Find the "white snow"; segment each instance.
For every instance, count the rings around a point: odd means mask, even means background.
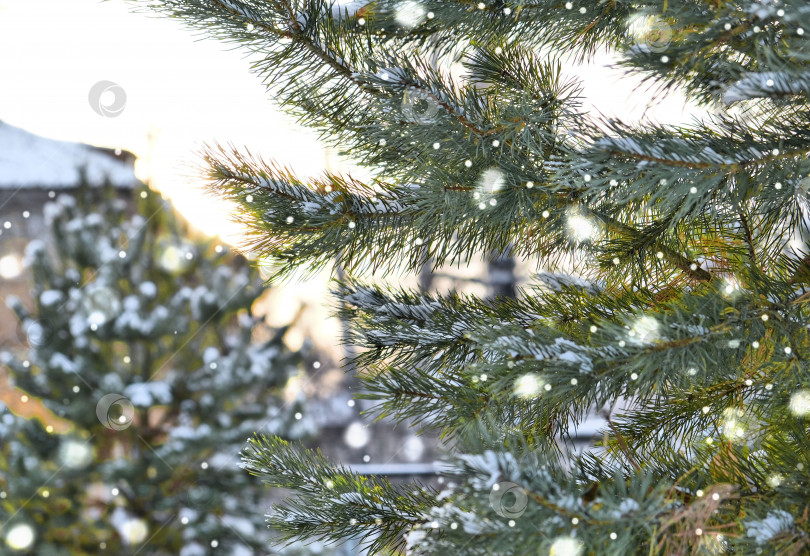
[[[200,543],[195,542],[193,543],[189,543],[182,547],[179,553],[179,556],[205,556],[207,549]]]
[[[24,257],[24,265],[29,266],[35,261],[46,253],[45,245],[40,239],[35,239],[30,241],[25,248]],[[47,207],[51,203],[44,205]]]
[[[317,203],[309,201],[301,202],[301,211],[307,214],[313,214],[317,212],[321,207],[321,205]]]
[[[139,290],[141,294],[145,297],[150,298],[154,298],[157,294],[157,286],[153,283],[155,282],[147,281],[139,284]]]
[[[143,407],[148,407],[157,404],[166,404],[171,402],[172,398],[170,387],[167,383],[159,381],[151,381],[153,382],[136,383],[128,385],[124,391],[124,395],[131,401],[134,406]]]
[[[224,525],[229,527],[243,537],[248,538],[255,536],[256,531],[254,523],[248,519],[227,514],[220,517]]]
[[[195,440],[212,434],[212,428],[207,424],[204,423],[195,428],[188,426],[179,426],[172,428],[169,434],[173,439],[186,440]]]
[[[558,273],[542,272],[537,274],[537,278],[553,291],[557,292],[562,291],[563,287],[578,287],[590,292],[597,292],[600,288],[600,286],[582,277],[570,274]]]
[[[216,361],[220,357],[220,353],[217,347],[209,346],[204,349],[203,354],[203,360],[206,365],[211,364],[209,363]]]
[[[368,2],[364,0],[339,0],[331,4],[331,11],[333,19],[340,19],[347,16],[351,17],[355,15],[357,11],[366,6]]]
[[[705,145],[702,151],[697,150],[701,147],[696,142],[674,137],[665,140],[660,140],[654,143],[641,145],[634,137],[606,137],[595,141],[594,146],[609,151],[617,150],[632,155],[647,156],[664,160],[669,160],[673,159],[686,162],[698,163],[703,162],[707,159],[718,164],[731,164],[745,158],[740,156],[734,158],[717,153],[714,149]],[[649,166],[651,162],[647,160],[642,160],[637,163],[639,170]],[[680,157],[675,152],[690,153]]]
[[[763,544],[782,532],[792,527],[794,522],[794,517],[789,513],[783,510],[769,511],[765,519],[761,520],[744,522],[747,530],[746,535],[754,538],[758,544]]]
[[[552,497],[552,503],[573,513],[579,513],[583,512],[583,504],[580,497],[565,493],[558,497]]]
[[[727,105],[740,101],[769,96],[771,94],[799,94],[807,91],[809,85],[804,79],[793,77],[782,72],[751,72],[728,86],[722,93],[722,100]]]
[[[432,523],[439,524],[439,523],[446,524],[450,522],[459,522],[465,533],[472,535],[477,535],[506,525],[488,520],[482,520],[479,516],[472,512],[462,510],[450,503],[440,506],[433,506],[425,516],[426,519],[432,520]],[[415,540],[419,541],[418,536]]]
[[[77,373],[79,370],[79,366],[64,354],[57,352],[52,355],[47,365],[53,369],[57,369],[64,373]]]
[[[256,18],[248,11],[244,5],[240,4],[236,4],[228,0],[220,0],[220,3],[225,5],[225,6],[229,11],[233,12],[235,11],[245,19],[250,20],[255,20]]]
[[[40,301],[44,307],[49,307],[55,305],[62,301],[64,297],[61,291],[55,290],[46,290],[40,294]]]
[[[500,481],[518,481],[520,476],[518,464],[513,455],[507,452],[498,453],[488,450],[481,454],[459,454],[458,459],[479,475],[470,479],[470,484],[480,490],[490,490],[494,484]]]
[[[131,188],[138,184],[132,165],[99,148],[86,144],[54,140],[42,137],[0,121],[0,188],[74,188],[80,183],[80,169],[84,168],[87,181],[94,186],[102,185],[107,178],[114,187]]]
[[[752,3],[743,8],[749,14],[755,15],[758,19],[763,20],[777,16],[778,2],[774,0],[760,0],[762,1]]]
[[[629,498],[624,500],[620,503],[618,507],[613,513],[613,514],[616,519],[620,519],[623,516],[632,512],[638,511],[640,507],[637,501]]]
[[[420,551],[415,551],[421,544],[425,540],[427,535],[425,531],[421,529],[411,529],[407,534],[405,538],[407,554],[409,555],[414,554],[420,554]]]

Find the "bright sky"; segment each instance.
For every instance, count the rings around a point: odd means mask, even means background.
[[[274,109],[258,78],[251,73],[243,53],[232,49],[232,45],[196,37],[178,21],[131,12],[131,6],[122,0],[0,0],[0,119],[44,136],[131,150],[141,158],[138,169],[141,178],[149,178],[198,226],[215,235],[229,229],[222,204],[205,198],[195,190],[196,150],[205,142],[233,143],[282,161],[304,174],[317,175],[325,165],[326,155],[314,136]],[[588,98],[602,113],[639,117],[647,105],[644,95],[631,95],[635,82],[605,68],[606,59],[601,59],[582,73]],[[101,80],[115,81],[127,93],[125,110],[118,117],[103,117],[92,110],[87,97],[92,86]],[[663,120],[676,121],[683,117],[683,103],[675,98],[656,105],[650,112]]]
[[[258,78],[252,74],[242,52],[232,50],[232,45],[197,38],[179,22],[130,12],[131,6],[122,0],[0,0],[0,119],[46,137],[128,149],[140,157],[137,172],[173,200],[175,206],[203,231],[231,240],[237,234],[221,202],[204,197],[194,176],[198,162],[195,153],[203,143],[218,142],[249,146],[253,152],[284,162],[302,175],[317,175],[323,170],[328,157],[312,133],[297,127],[294,122],[274,109]],[[604,66],[610,61],[604,57],[580,72],[588,101],[604,114],[640,118],[650,99],[632,92],[637,83]],[[93,85],[105,79],[119,84],[126,93],[126,106],[118,117],[103,117],[92,110],[87,97]],[[653,102],[649,114],[663,121],[675,122],[685,119],[684,103],[678,98]],[[278,314],[278,325],[293,315],[298,305],[286,294],[276,299],[285,309]],[[314,297],[311,288],[297,298]]]
[[[222,205],[201,196],[188,176],[196,171],[195,151],[205,142],[232,142],[238,146],[244,145],[286,161],[304,173],[319,174],[326,159],[313,134],[296,127],[292,121],[275,111],[258,79],[249,72],[248,62],[228,45],[209,40],[198,40],[177,22],[129,12],[130,6],[120,0],[101,2],[97,0],[0,0],[0,119],[44,136],[132,150],[141,158],[137,171],[142,179],[150,178],[195,224],[210,233],[219,234],[228,228]],[[118,83],[126,93],[126,106],[118,117],[103,117],[92,110],[87,97],[92,86],[103,79]],[[151,151],[148,139],[150,131],[155,138]]]
[[[221,204],[205,199],[194,188],[196,183],[189,179],[196,166],[195,150],[205,142],[235,143],[285,162],[303,174],[319,174],[327,158],[313,134],[296,126],[292,120],[276,111],[256,76],[252,75],[242,52],[232,50],[232,45],[196,37],[179,22],[129,11],[131,6],[122,0],[0,0],[0,119],[45,136],[131,150],[140,157],[139,177],[150,178],[194,223],[211,233],[219,233],[227,228]],[[639,117],[648,103],[644,94],[631,94],[636,82],[604,67],[605,58],[581,72],[589,99],[602,113]],[[92,110],[87,97],[92,86],[103,79],[115,82],[125,90],[127,103],[118,117],[103,117]],[[683,103],[676,98],[656,103],[650,113],[663,120],[677,121],[683,118]],[[155,139],[151,148],[147,138],[151,132]]]

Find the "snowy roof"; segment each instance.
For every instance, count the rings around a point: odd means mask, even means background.
[[[86,144],[55,140],[42,137],[0,121],[0,189],[37,188],[67,189],[78,186],[80,181],[80,170],[84,169],[87,181],[93,186],[102,185],[107,178],[113,186],[121,188],[133,188],[139,183],[134,173],[134,155],[127,151],[107,149]]]

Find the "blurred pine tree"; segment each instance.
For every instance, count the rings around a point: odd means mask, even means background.
[[[289,351],[282,340],[285,329],[270,330],[250,309],[266,288],[244,259],[213,240],[196,238],[160,196],[147,188],[138,189],[131,204],[86,187],[75,197],[63,195],[45,208],[50,229],[48,242],[32,241],[26,254],[33,273],[33,309],[10,299],[30,348],[25,358],[2,354],[15,386],[23,392],[23,400],[40,400],[48,412],[41,420],[25,420],[4,409],[0,423],[0,520],[5,547],[13,553],[45,555],[150,554],[154,555],[267,554],[268,532],[263,518],[265,495],[238,466],[238,450],[257,427],[292,439],[313,434],[315,425],[304,415],[303,399],[287,405],[281,397],[283,387],[301,368],[302,354]]]

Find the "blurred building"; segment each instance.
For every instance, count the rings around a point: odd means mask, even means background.
[[[29,300],[29,280],[23,264],[25,248],[30,241],[44,236],[46,231],[43,208],[46,203],[61,193],[75,191],[82,182],[94,188],[109,184],[119,191],[123,198],[130,198],[132,190],[139,183],[134,172],[135,154],[119,149],[108,149],[80,143],[60,141],[42,137],[0,121],[0,299],[14,294],[25,303]],[[17,319],[4,301],[0,306],[0,349],[18,347],[21,341],[17,332]]]

